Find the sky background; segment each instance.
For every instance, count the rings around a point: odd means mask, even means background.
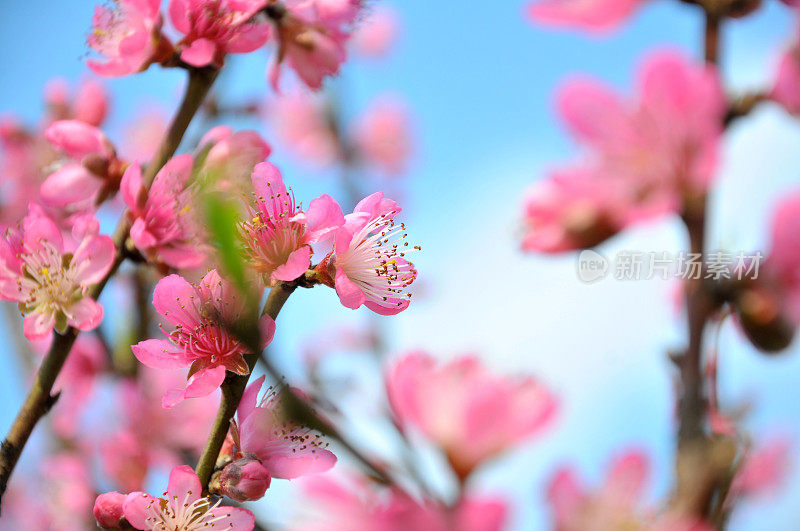
[[[519,253],[520,206],[525,189],[544,175],[547,167],[568,160],[576,152],[552,108],[554,90],[565,77],[578,72],[594,74],[628,94],[638,66],[649,51],[671,46],[699,58],[703,26],[699,11],[675,1],[648,2],[620,31],[601,37],[532,27],[522,17],[523,2],[501,1],[473,7],[446,1],[406,0],[392,4],[401,14],[401,38],[389,57],[378,62],[354,59],[334,85],[349,113],[356,113],[381,93],[398,94],[413,111],[417,148],[405,186],[405,215],[410,237],[424,248],[414,259],[426,292],[405,313],[382,321],[392,355],[419,348],[445,358],[468,352],[479,354],[497,371],[535,374],[550,385],[562,401],[561,415],[553,430],[482,471],[473,483],[474,490],[507,495],[513,502],[513,529],[541,529],[547,526],[544,486],[557,465],[572,462],[591,485],[598,483],[611,456],[628,448],[642,448],[653,458],[649,499],[659,499],[669,486],[673,445],[671,369],[664,352],[683,345],[683,323],[674,306],[674,282],[605,280],[591,285],[581,283],[575,274],[576,256],[543,257]],[[746,251],[765,250],[771,208],[782,193],[800,186],[800,124],[769,103],[728,130],[712,208],[709,246]],[[42,112],[41,86],[55,75],[76,81],[85,75],[86,39],[94,3],[89,0],[20,2],[1,0],[0,43],[3,69],[0,110],[35,124]],[[800,353],[797,348],[769,359],[746,345],[732,325],[725,326],[720,337],[720,383],[722,406],[753,405],[745,425],[761,436],[791,436],[795,464],[800,436]],[[754,16],[724,25],[722,38],[724,78],[732,92],[769,86],[778,56],[796,30],[796,19],[781,3],[769,0]],[[289,374],[297,370],[296,355],[322,329],[370,320],[369,312],[343,309],[331,290],[317,288],[297,293],[280,315],[275,349]],[[124,139],[124,124],[147,107],[173,108],[181,87],[182,74],[152,69],[144,74],[110,81],[113,114],[107,130],[112,139]],[[800,474],[794,466],[781,493],[742,505],[732,520],[731,529],[797,529],[800,524]],[[599,247],[608,257],[620,250],[676,252],[686,247],[686,238],[675,218],[630,230]],[[266,97],[270,92],[264,77],[268,54],[259,52],[235,61],[224,85],[227,99]],[[298,197],[307,200],[324,192],[343,197],[334,177],[309,170],[278,147],[273,156]],[[25,382],[20,377],[7,341],[0,348],[9,370],[0,371],[0,428],[5,431],[22,399]],[[261,510],[275,521],[287,518],[284,501],[292,498],[291,488],[275,483]],[[378,371],[359,368],[362,385],[379,389]],[[367,437],[380,438],[369,425],[355,427]],[[446,492],[448,478],[437,476],[436,482]],[[381,189],[382,180],[365,187]]]

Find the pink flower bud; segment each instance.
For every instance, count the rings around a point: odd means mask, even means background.
[[[96,520],[99,526],[108,529],[120,529],[120,521],[123,517],[123,504],[126,498],[124,494],[115,491],[102,494],[98,496],[94,504],[93,513]]]
[[[268,470],[263,466],[259,460],[250,454],[225,466],[221,473],[219,480],[219,492],[238,502],[256,500],[262,497],[270,485],[271,476]]]

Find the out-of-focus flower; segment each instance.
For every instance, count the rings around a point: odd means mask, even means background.
[[[90,47],[104,57],[107,61],[90,60],[86,63],[92,71],[98,75],[111,77],[127,75],[147,69],[151,63],[164,59],[171,50],[171,45],[161,32],[162,18],[160,12],[161,0],[115,0],[113,8],[106,6],[97,6],[93,17],[92,30],[87,40]]]
[[[271,477],[269,472],[255,456],[245,456],[231,462],[224,467],[219,476],[219,493],[239,502],[256,500],[262,498],[270,485]]]
[[[287,189],[277,168],[267,161],[257,164],[252,175],[252,181],[255,192],[255,202],[249,208],[249,218],[240,224],[240,231],[243,240],[246,260],[261,276],[265,285],[271,285],[278,281],[291,281],[301,276],[309,269],[312,252],[311,244],[333,236],[334,231],[346,223],[340,207],[332,197],[324,194],[311,201],[307,212],[300,211],[296,204],[291,189]]]
[[[53,412],[53,428],[61,437],[69,437],[74,436],[78,417],[93,393],[95,381],[105,368],[106,364],[107,354],[101,342],[96,336],[89,334],[80,334],[76,340],[55,382],[54,390],[60,393],[59,405]]]
[[[499,500],[477,497],[468,493],[453,507],[445,507],[438,503],[425,500],[418,502],[399,490],[391,489],[381,492],[363,478],[351,475],[337,478],[328,475],[303,482],[304,493],[308,498],[313,511],[301,511],[290,526],[293,531],[347,531],[357,529],[380,531],[399,531],[409,529],[416,529],[428,531],[498,531],[502,529],[507,517],[507,508],[505,503]]]
[[[420,250],[419,246],[410,246],[406,240],[405,225],[394,222],[394,216],[402,210],[397,203],[383,196],[383,192],[377,192],[360,201],[356,206],[353,213],[345,216],[346,222],[336,233],[334,239],[334,251],[319,264],[318,269],[324,281],[335,289],[343,305],[352,309],[365,305],[373,311],[382,315],[394,315],[406,309],[410,303],[411,293],[407,291],[418,275],[413,264],[405,259],[405,254],[413,250]]]
[[[282,406],[280,393],[270,386],[260,400],[258,396],[265,380],[263,376],[247,387],[238,408],[236,428],[229,433],[228,452],[236,459],[249,456],[255,456],[273,477],[291,479],[306,475],[324,472],[333,467],[336,462],[336,456],[324,447],[328,445],[317,433],[304,426],[298,425],[287,417],[287,413]]]
[[[399,31],[399,16],[393,8],[382,4],[373,6],[365,19],[357,27],[351,36],[350,43],[352,49],[365,56],[372,57],[379,57],[387,54],[397,39]]]
[[[264,6],[266,0],[171,0],[169,6],[170,20],[177,30],[186,36],[176,45],[181,51],[181,59],[192,66],[201,67],[211,64],[222,65],[226,53],[249,53],[263,46],[270,36],[270,27],[266,22],[253,20],[254,15]]]
[[[208,149],[204,160],[203,169],[209,179],[213,181],[215,189],[232,193],[239,193],[248,187],[250,181],[249,177],[258,163],[265,161],[272,151],[270,146],[256,131],[248,130],[234,132],[229,126],[218,126],[208,131],[199,142],[200,150]]]
[[[39,200],[39,188],[45,177],[44,169],[52,164],[57,159],[57,154],[51,145],[41,135],[29,133],[15,118],[3,117],[0,121],[0,178],[0,221],[4,226],[13,224],[26,215],[29,204]]]
[[[732,496],[749,496],[775,492],[789,472],[789,454],[791,446],[789,440],[782,438],[775,438],[745,455],[744,462],[735,477],[731,489]]]
[[[100,126],[107,116],[109,104],[109,96],[103,85],[96,80],[88,79],[81,83],[70,99],[68,83],[62,79],[53,79],[45,86],[45,99],[48,109],[47,124],[60,120],[74,119],[96,127]]]
[[[478,465],[545,429],[554,418],[557,404],[551,393],[531,377],[525,379],[496,376],[488,372],[477,358],[466,357],[444,364],[439,364],[430,356],[424,353],[412,353],[398,360],[391,366],[386,376],[386,386],[391,408],[399,424],[405,429],[412,426],[418,429],[444,451],[453,469],[461,480],[465,480]]]
[[[337,161],[341,155],[341,151],[338,140],[331,127],[325,100],[317,95],[300,90],[292,90],[271,100],[268,112],[280,142],[297,157],[300,162],[323,168],[331,165]]]
[[[800,242],[797,237],[800,226],[800,190],[784,197],[776,207],[772,222],[771,247],[767,261],[764,265],[764,269],[780,284],[780,290],[786,298],[791,316],[795,323],[800,323]]]
[[[42,464],[42,475],[46,507],[52,519],[51,529],[62,531],[84,531],[91,518],[92,503],[94,495],[89,464],[86,457],[76,452],[62,452],[46,459]]]
[[[184,400],[208,395],[220,386],[227,370],[240,374],[249,374],[249,368],[243,356],[248,350],[227,328],[240,318],[244,310],[244,300],[232,285],[220,277],[216,270],[210,270],[195,287],[179,275],[170,275],[160,280],[154,289],[153,304],[156,309],[174,328],[171,332],[164,331],[170,340],[152,339],[143,341],[132,347],[134,355],[145,365],[158,369],[175,369],[191,365],[186,388],[169,390],[162,399],[162,407],[169,408]],[[275,329],[275,322],[266,314],[259,319],[262,348],[266,347],[272,339]]]
[[[357,147],[359,156],[366,162],[379,168],[388,175],[399,175],[405,171],[412,150],[410,125],[408,112],[404,105],[398,101],[390,99],[382,99],[373,103],[359,119],[355,125],[354,136],[354,143]]]
[[[120,528],[120,522],[124,516],[123,511],[123,504],[126,498],[124,494],[114,491],[99,495],[95,501],[93,509],[93,514],[99,526],[108,529],[116,529]]]
[[[126,130],[124,143],[119,150],[124,154],[127,160],[143,164],[151,160],[156,151],[168,124],[168,119],[164,111],[151,107],[136,115],[130,122]]]
[[[564,468],[556,472],[551,481],[548,493],[548,500],[553,513],[554,528],[559,531],[578,531],[588,529],[621,530],[628,529],[646,529],[654,531],[710,531],[711,527],[693,517],[683,516],[672,512],[658,513],[640,507],[648,472],[649,466],[646,456],[637,451],[629,451],[616,457],[611,465],[604,483],[595,493],[590,493],[581,485],[576,473],[570,468]]]
[[[104,472],[121,489],[127,491],[142,488],[148,470],[155,460],[151,454],[147,445],[143,439],[141,429],[137,426],[136,431],[126,428],[115,432],[105,438],[100,444],[99,453]]]
[[[191,268],[201,264],[206,255],[201,226],[195,218],[197,214],[195,209],[196,197],[191,181],[194,161],[191,155],[184,154],[171,158],[157,174],[149,190],[143,187],[141,168],[138,164],[133,164],[127,168],[123,176],[121,186],[122,196],[134,219],[130,232],[131,238],[137,248],[150,258],[159,260],[173,268]]]
[[[254,516],[245,509],[221,506],[221,500],[212,504],[209,498],[201,497],[202,487],[196,474],[188,465],[176,467],[171,471],[165,498],[158,498],[143,492],[133,492],[126,497],[123,507],[125,517],[134,528],[142,530],[172,529],[184,531],[206,531],[212,526],[221,530],[228,529],[250,531],[254,528]]]
[[[63,333],[69,325],[82,330],[91,330],[98,326],[103,316],[103,308],[87,294],[89,286],[100,282],[109,271],[114,260],[115,249],[113,241],[107,236],[87,233],[73,253],[67,253],[60,230],[50,219],[37,215],[29,215],[22,221],[21,230],[9,229],[0,244],[0,297],[18,302],[23,313],[27,314],[24,320],[24,334],[30,341],[44,339],[55,329]]]
[[[781,58],[775,80],[769,95],[772,100],[780,104],[790,113],[796,115],[800,115],[800,43],[796,37],[792,46],[786,50]]]
[[[288,0],[283,4],[285,9],[278,16],[278,28],[280,43],[279,54],[271,69],[270,78],[272,84],[277,90],[280,73],[280,63],[286,60],[302,81],[312,89],[320,89],[324,77],[335,75],[346,56],[345,43],[349,37],[349,27],[358,15],[362,3],[357,0],[330,1],[326,0]]]
[[[538,0],[529,4],[527,8],[527,16],[534,23],[557,27],[567,27],[596,32],[605,32],[615,28],[628,18],[642,4],[644,0]]]
[[[122,176],[123,163],[117,159],[114,147],[101,131],[96,128],[78,120],[63,120],[53,123],[45,132],[45,136],[49,142],[63,153],[66,158],[61,164],[45,181],[41,186],[40,192],[43,201],[50,206],[61,207],[85,205],[89,200],[98,200],[98,195],[104,188],[108,194],[117,190]]]

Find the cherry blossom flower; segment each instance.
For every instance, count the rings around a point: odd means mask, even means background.
[[[168,487],[164,498],[158,498],[143,492],[134,492],[127,495],[123,505],[124,516],[134,528],[142,530],[156,530],[163,529],[187,531],[205,531],[212,527],[219,530],[236,530],[251,531],[254,527],[254,517],[249,511],[239,508],[222,506],[220,500],[213,504],[209,498],[201,497],[202,487],[196,474],[188,465],[174,467],[170,473]]]
[[[251,20],[265,2],[257,0],[171,0],[169,6],[170,19],[177,30],[186,36],[176,45],[181,51],[181,59],[192,66],[201,67],[211,64],[222,65],[224,61],[224,55],[228,53],[246,53],[251,52],[263,46],[269,37],[270,29],[268,23]]]
[[[93,510],[93,514],[99,526],[103,528],[112,529],[116,529],[120,528],[120,522],[124,517],[123,510],[123,506],[126,496],[116,491],[101,494],[96,498]]]
[[[356,0],[348,0],[332,2],[325,0],[288,0],[283,3],[285,10],[278,15],[278,27],[280,46],[278,57],[271,69],[270,76],[271,83],[277,90],[280,76],[280,64],[285,60],[297,74],[300,79],[312,89],[319,89],[325,77],[335,75],[346,56],[345,43],[349,37],[348,26],[354,22],[362,4]]]
[[[606,32],[617,27],[628,18],[642,4],[644,0],[538,0],[529,4],[527,8],[527,14],[530,20],[534,23],[557,27],[567,27],[581,29],[594,32]]]
[[[87,40],[90,47],[106,58],[105,62],[90,60],[86,63],[92,71],[98,75],[112,77],[127,75],[145,70],[153,62],[157,62],[171,50],[171,43],[161,34],[162,18],[160,12],[161,0],[115,0],[113,8],[106,6],[97,6],[94,13],[92,32]]]
[[[476,357],[465,357],[441,365],[426,353],[411,353],[393,363],[386,376],[386,387],[393,414],[403,429],[413,426],[441,447],[458,477],[463,480],[480,464],[543,430],[551,424],[556,412],[556,400],[543,385],[531,378],[515,378],[495,376],[488,372]]]
[[[96,127],[100,126],[104,121],[108,113],[109,97],[103,85],[94,79],[86,79],[78,87],[74,94],[70,97],[68,83],[61,78],[50,80],[45,87],[45,99],[48,109],[47,124],[60,120],[74,119]]]
[[[208,131],[201,139],[199,145],[201,150],[207,150],[203,164],[203,170],[209,179],[213,180],[214,188],[229,193],[240,193],[249,186],[251,174],[257,164],[267,159],[272,150],[270,146],[256,131],[248,130],[234,132],[229,126],[218,126]]]
[[[784,296],[794,323],[800,323],[800,266],[800,242],[797,238],[797,232],[800,228],[800,191],[795,191],[783,198],[776,207],[773,215],[771,235],[771,248],[763,269],[778,283],[780,291]]]
[[[226,326],[236,322],[244,310],[244,301],[231,284],[221,278],[215,269],[206,274],[198,285],[194,286],[178,275],[170,275],[160,280],[154,289],[153,304],[157,311],[174,327],[171,331],[162,330],[170,339],[151,339],[143,341],[132,347],[134,355],[145,365],[158,369],[174,369],[191,365],[187,386],[182,389],[172,389],[165,394],[162,400],[162,407],[170,408],[187,398],[194,398],[208,395],[220,386],[227,370],[240,374],[249,374],[249,368],[243,356],[247,351],[246,346],[239,342]],[[266,314],[259,319],[262,348],[269,344],[274,334],[275,322]]]
[[[377,531],[399,531],[407,529],[416,529],[428,531],[500,531],[507,519],[508,509],[504,501],[480,497],[467,493],[454,507],[445,507],[439,503],[426,500],[419,502],[401,491],[391,488],[381,492],[368,482],[366,478],[349,474],[338,477],[327,475],[303,482],[303,491],[309,502],[288,527],[293,531],[346,531],[356,529],[367,529]]]
[[[345,306],[352,309],[365,305],[371,310],[382,315],[394,315],[404,310],[409,306],[411,295],[407,290],[416,278],[417,273],[413,264],[405,259],[405,254],[413,250],[420,250],[419,246],[410,246],[406,240],[405,225],[394,222],[394,216],[402,210],[397,203],[383,196],[383,192],[377,192],[360,201],[356,206],[353,213],[347,215],[345,224],[337,230],[334,238],[335,250],[319,264],[318,269],[326,283],[335,288],[341,302]]]
[[[265,284],[271,285],[278,281],[291,281],[303,275],[309,269],[312,252],[311,245],[331,236],[345,221],[341,209],[334,199],[327,195],[322,195],[311,201],[307,212],[301,211],[296,204],[291,189],[287,189],[277,168],[269,162],[263,162],[255,166],[252,176],[252,182],[255,193],[254,205],[250,206],[249,218],[240,224],[240,231],[244,245],[246,260],[261,276]]]
[[[24,320],[24,334],[30,341],[44,339],[55,329],[63,333],[69,325],[82,330],[91,330],[98,326],[103,316],[103,308],[87,294],[89,287],[101,281],[112,267],[115,253],[114,243],[108,236],[93,234],[86,235],[72,254],[66,251],[60,229],[48,218],[36,215],[29,215],[22,221],[21,229],[8,229],[4,239],[0,241],[0,297],[18,302],[23,313],[27,314]]]
[[[226,465],[221,472],[219,478],[219,492],[232,499],[240,502],[256,500],[263,497],[271,482],[271,475],[268,471],[255,456],[245,456]]]
[[[82,531],[86,529],[90,516],[94,494],[91,477],[91,472],[88,456],[78,451],[63,451],[46,458],[41,465],[41,471],[46,510],[51,518],[51,529],[70,531]]]
[[[354,136],[354,142],[358,149],[359,156],[367,162],[380,169],[388,175],[399,175],[405,171],[412,150],[410,125],[408,111],[401,102],[388,98],[384,98],[376,101],[368,108],[355,125]]]
[[[269,387],[259,400],[258,396],[265,380],[262,376],[247,387],[237,410],[237,424],[228,435],[227,452],[235,459],[252,456],[258,459],[273,478],[292,479],[305,475],[322,473],[333,467],[336,462],[336,456],[326,448],[328,444],[317,433],[288,419],[282,407],[278,390]]]
[[[381,4],[373,7],[364,21],[361,22],[353,33],[350,39],[351,48],[362,55],[369,57],[378,57],[386,55],[396,41],[399,33],[399,15],[393,8]]]
[[[794,43],[790,48],[785,51],[780,60],[777,74],[772,88],[769,95],[771,99],[781,105],[790,113],[794,115],[800,115],[800,43],[800,39],[796,38]]]
[[[569,468],[562,468],[553,475],[548,491],[548,501],[552,509],[554,520],[554,528],[560,531],[577,531],[589,528],[595,529],[646,529],[654,531],[706,531],[713,528],[695,518],[670,512],[660,513],[639,508],[648,473],[649,465],[646,456],[637,451],[629,451],[616,457],[611,465],[603,486],[594,493],[590,493],[581,485],[575,472]]]
[[[131,227],[130,236],[137,248],[150,258],[159,260],[173,268],[190,268],[200,265],[206,256],[203,234],[199,224],[195,218],[196,214],[195,206],[196,194],[191,182],[194,161],[191,155],[185,154],[171,158],[158,172],[149,190],[143,188],[141,168],[138,164],[133,164],[127,168],[122,178],[121,187],[122,196],[134,220]]]
[[[122,163],[117,160],[114,147],[101,131],[83,122],[76,120],[63,120],[53,123],[45,132],[45,136],[49,142],[63,153],[65,158],[59,167],[42,183],[40,191],[42,199],[47,205],[58,207],[74,206],[86,204],[89,200],[96,200],[100,192],[105,188],[112,192],[117,190],[122,173]]]

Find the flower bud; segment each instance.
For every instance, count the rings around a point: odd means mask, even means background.
[[[255,456],[249,455],[227,464],[220,474],[218,492],[232,499],[240,502],[256,500],[262,497],[270,485],[271,477],[269,472]]]
[[[740,293],[735,302],[736,314],[743,330],[752,344],[763,352],[772,353],[780,351],[789,346],[794,336],[794,324],[789,318],[783,306],[779,293],[769,289],[765,286],[752,286]]]
[[[123,517],[123,504],[126,498],[124,494],[115,491],[102,494],[98,496],[94,504],[93,513],[98,525],[103,528],[110,529],[120,529],[120,522]]]

